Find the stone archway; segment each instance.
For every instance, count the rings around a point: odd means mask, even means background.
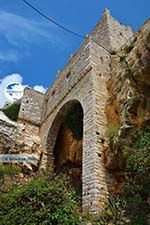
[[[62,172],[66,174],[70,177],[73,184],[81,188],[82,184],[82,163],[83,141],[83,109],[79,101],[75,100],[71,100],[64,105],[59,111],[56,116],[51,126],[47,139],[47,151],[48,155],[47,166],[56,172]]]
[[[79,103],[83,109],[84,114],[83,123],[83,140],[82,163],[82,205],[83,209],[92,212],[97,212],[97,210],[102,209],[105,200],[108,193],[107,177],[109,176],[104,166],[103,157],[103,145],[102,141],[105,130],[107,119],[106,121],[105,108],[105,103],[106,86],[102,86],[99,89],[99,84],[107,79],[107,76],[97,76],[94,69],[84,71],[82,74],[81,79],[78,79],[78,83],[73,84],[76,86],[71,86],[70,83],[64,83],[66,84],[62,90],[66,90],[65,95],[61,95],[65,92],[60,92],[60,88],[55,94],[56,96],[52,95],[54,87],[47,94],[45,101],[45,107],[43,117],[43,122],[40,129],[40,134],[43,152],[43,155],[41,164],[41,168],[45,168],[50,170],[53,172],[60,161],[55,159],[54,154],[55,145],[57,141],[58,134],[64,117],[71,108],[77,103]]]

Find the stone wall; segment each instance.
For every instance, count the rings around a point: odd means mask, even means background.
[[[18,119],[20,120],[29,122],[35,125],[40,125],[43,111],[44,95],[43,93],[33,90],[29,88],[25,88],[23,97],[22,97],[20,110]]]
[[[43,120],[53,111],[54,111],[61,102],[69,93],[73,88],[73,87],[77,85],[82,78],[83,74],[89,72],[87,71],[91,69],[90,66],[90,43],[88,39],[87,39],[83,45],[80,48],[70,59],[68,63],[65,67],[57,76],[57,78],[54,83],[50,88],[45,95],[45,114],[43,118]]]
[[[123,44],[127,43],[130,38],[131,38],[133,34],[131,29],[129,26],[125,26],[119,22],[114,18],[110,15],[110,13],[108,9],[106,9],[103,14],[102,18],[101,19],[93,30],[91,34],[91,35],[93,38],[95,40],[102,45],[102,46],[111,51],[112,50],[119,50],[119,49]]]

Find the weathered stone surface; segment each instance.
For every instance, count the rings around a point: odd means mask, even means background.
[[[54,164],[55,172],[62,172],[69,176],[73,184],[77,186],[77,187],[81,187],[82,183],[81,176],[82,178],[82,158],[83,144],[83,140],[78,140],[73,136],[73,132],[70,129],[63,127],[62,126],[58,134],[54,150],[54,158],[55,156]]]
[[[61,128],[61,130],[59,132],[59,136],[57,139],[57,141],[55,147],[55,154],[57,155],[56,157],[57,159],[55,163],[57,164],[55,165],[61,168],[64,165],[68,163],[70,163],[80,166],[82,165],[82,140],[78,140],[73,137],[73,133],[70,129],[66,128]]]
[[[130,43],[127,44],[119,53],[120,57],[114,55],[112,62],[112,68],[113,68],[110,79],[108,83],[109,96],[108,103],[106,107],[106,112],[108,117],[108,121],[112,121],[112,115],[113,113],[114,123],[118,122],[125,125],[125,124],[139,126],[144,126],[144,123],[149,121],[150,117],[150,104],[149,106],[150,98],[150,51],[149,44],[150,46],[149,34],[150,30],[149,26],[150,22],[149,21],[136,33],[135,33]],[[133,46],[130,52],[126,52],[126,48],[129,46]],[[124,58],[123,62],[120,62],[120,58],[123,54]],[[110,111],[110,105],[112,110]],[[115,108],[115,113],[113,112]]]
[[[118,53],[118,55],[113,56],[111,65],[112,71],[110,78],[107,84],[109,94],[106,105],[107,122],[116,125],[120,125],[120,130],[118,133],[118,137],[110,143],[108,147],[104,149],[104,160],[106,168],[109,170],[113,177],[115,177],[111,190],[113,192],[117,192],[117,188],[118,184],[121,188],[122,179],[118,181],[118,176],[115,174],[120,172],[123,176],[124,162],[122,151],[123,148],[121,140],[124,136],[126,139],[129,146],[132,142],[132,134],[138,128],[150,127],[150,60],[150,47],[149,49],[150,42],[149,38],[150,30],[150,20],[142,26],[140,30],[135,33],[130,42],[121,49]],[[123,55],[123,60],[120,59]],[[132,48],[129,50],[130,46]]]
[[[18,123],[14,122],[10,120],[1,112],[0,113],[0,154],[36,154],[38,158],[38,160],[32,163],[23,163],[23,167],[25,167],[32,171],[33,170],[32,166],[34,166],[34,169],[38,167],[39,162],[41,154],[42,154],[41,149],[41,145],[39,136],[33,134],[29,129],[27,130],[25,129],[25,125]]]
[[[44,98],[44,94],[35,90],[33,90],[29,88],[25,88],[24,94],[21,101],[21,105],[19,115],[19,120],[23,121],[27,121],[31,123],[36,125],[40,125],[42,117],[43,110]]]
[[[93,38],[98,41],[98,43],[102,44],[106,49],[113,50],[117,50],[131,38],[133,34],[131,29],[129,26],[125,26],[117,21],[117,20],[110,15],[110,11],[107,9],[106,8],[101,19],[96,26],[92,33]]]

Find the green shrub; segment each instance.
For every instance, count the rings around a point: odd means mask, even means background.
[[[121,198],[126,199],[127,205],[126,210],[129,215],[131,219],[131,225],[137,224],[140,225],[146,224],[146,223],[145,219],[148,214],[150,210],[150,206],[147,199],[149,198],[150,192],[149,193],[150,187],[150,154],[149,150],[150,144],[150,129],[147,129],[143,130],[139,130],[136,135],[135,138],[132,148],[129,151],[127,155],[126,162],[126,181],[124,187],[122,191],[122,195]],[[137,218],[138,215],[138,220]]]
[[[10,119],[14,121],[17,121],[18,115],[20,108],[20,104],[16,103],[13,103],[13,104],[6,108],[7,109],[2,109],[3,113]]]
[[[132,220],[129,224],[128,222],[128,225],[149,225],[147,224],[145,219],[140,217],[141,216],[136,215],[138,216],[134,216],[136,217],[132,218]]]
[[[146,148],[150,147],[150,129],[146,129],[144,130],[140,130],[138,131],[136,137],[136,141],[135,139],[136,143],[134,144],[136,144],[136,148],[141,149],[148,149]]]
[[[10,182],[12,181],[12,177],[18,175],[21,171],[21,169],[17,166],[16,165],[4,164],[6,165],[0,164],[0,194],[2,194],[8,191],[12,187],[13,183],[14,182]]]
[[[139,130],[136,135],[135,139],[135,143],[134,143],[132,148],[131,149],[128,153],[128,156],[126,162],[126,171],[130,173],[131,174],[138,176],[146,176],[150,171],[150,154],[149,150],[150,144],[150,130],[148,129],[144,130]]]
[[[106,129],[105,136],[110,140],[117,136],[118,132],[120,128],[120,125],[118,124],[108,124]]]
[[[6,165],[1,164],[0,167],[0,179],[4,177],[5,175],[10,176],[16,175],[20,173],[20,171],[19,167],[18,167],[14,165],[8,165],[4,164]]]
[[[125,62],[126,57],[127,56],[124,55],[120,56],[120,62]]]
[[[79,200],[77,201],[76,195],[76,191],[72,188],[62,176],[61,177],[51,176],[41,176],[32,178],[32,179],[27,185],[14,187],[7,193],[0,195],[0,225],[26,225],[24,224],[32,225],[30,224],[38,225],[62,225],[60,224],[67,225],[77,225],[80,223],[79,214],[78,214],[80,206]]]
[[[100,214],[93,216],[92,215],[90,219],[89,217],[89,221],[91,221],[93,225],[104,225],[111,224],[115,225],[126,224],[124,223],[125,221],[125,202],[120,200],[118,196],[114,196],[116,197],[109,197],[107,202],[103,210]]]

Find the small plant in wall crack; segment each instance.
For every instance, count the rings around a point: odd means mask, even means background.
[[[112,54],[110,55],[116,55],[116,51],[117,50],[111,49],[110,53]]]
[[[120,127],[120,124],[115,124],[109,123],[111,124],[108,124],[105,132],[105,136],[110,140],[115,139],[113,138],[117,137]]]
[[[125,62],[126,57],[127,56],[124,55],[120,56],[120,60],[121,64],[123,62]]]

